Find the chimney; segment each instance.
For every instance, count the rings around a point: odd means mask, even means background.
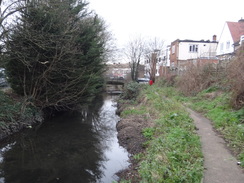
[[[244,19],[242,18],[238,21],[239,23],[244,22]]]
[[[216,42],[217,38],[217,36],[215,35],[213,35],[213,42]]]

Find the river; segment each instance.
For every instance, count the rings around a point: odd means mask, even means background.
[[[115,96],[104,96],[102,100],[98,100],[88,109],[81,113],[71,113],[61,114],[44,123],[40,127],[36,127],[20,134],[12,138],[6,143],[1,145],[0,150],[0,183],[88,183],[111,183],[119,178],[114,174],[118,171],[128,167],[128,152],[118,144],[116,125],[120,118],[115,114],[116,108]]]

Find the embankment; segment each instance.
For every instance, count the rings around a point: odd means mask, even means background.
[[[20,97],[10,92],[6,91],[5,92],[1,91],[0,92],[0,141],[24,129],[28,128],[32,128],[32,127],[42,123],[43,122],[43,118],[40,111],[32,106],[23,107],[23,99]]]
[[[118,114],[120,114],[121,120],[117,125],[119,143],[126,148],[131,155],[131,166],[127,169],[117,174],[122,178],[121,182],[128,182],[133,183],[140,182],[146,182],[150,183],[159,182],[185,182],[192,183],[201,182],[203,174],[203,160],[200,141],[196,133],[196,130],[192,120],[181,104],[175,101],[165,98],[162,88],[155,86],[149,86],[142,89],[140,94],[135,101],[126,100],[118,105]]]

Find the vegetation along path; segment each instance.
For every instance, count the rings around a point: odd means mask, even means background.
[[[203,183],[244,183],[244,174],[240,167],[237,164],[237,160],[226,147],[225,142],[222,138],[218,136],[216,132],[213,129],[210,121],[198,113],[195,112],[190,109],[187,109],[190,114],[191,118],[193,119],[198,130],[197,132],[201,139],[203,155],[204,155],[204,167],[205,169],[204,174],[204,178]]]

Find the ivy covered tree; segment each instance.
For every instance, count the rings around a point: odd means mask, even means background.
[[[95,14],[87,11],[87,3],[79,0],[48,0],[40,1],[32,0],[27,3],[26,8],[21,11],[21,18],[13,29],[9,35],[5,53],[6,57],[6,69],[10,84],[14,91],[21,95],[25,96],[25,104],[32,104],[43,109],[68,110],[79,104],[83,104],[91,101],[101,90],[103,83],[103,75],[106,57],[108,53],[107,44],[109,40],[109,35],[106,31],[105,23]]]

